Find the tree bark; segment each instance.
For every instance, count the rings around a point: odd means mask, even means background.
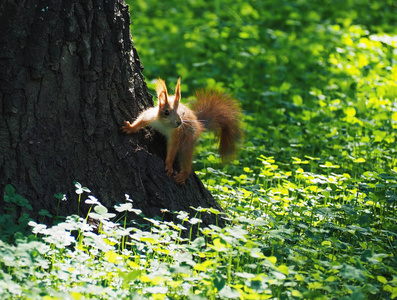
[[[77,198],[73,182],[76,181],[89,188],[102,204],[110,208],[117,203],[125,201],[125,194],[129,194],[134,201],[134,206],[150,217],[161,215],[160,209],[192,211],[189,206],[221,208],[195,175],[190,176],[185,186],[180,187],[164,174],[164,162],[166,149],[164,138],[148,129],[131,136],[124,135],[119,131],[124,120],[133,120],[141,110],[153,104],[142,74],[142,66],[130,35],[130,18],[128,6],[121,0],[0,0],[0,111],[0,195],[4,194],[5,184],[12,184],[21,195],[30,200],[35,213],[44,208],[55,216],[58,201],[54,196],[55,192],[67,194],[68,201],[60,203],[60,215],[64,216],[77,213]],[[215,223],[214,215],[205,215],[204,224]],[[88,209],[82,204],[82,214]]]

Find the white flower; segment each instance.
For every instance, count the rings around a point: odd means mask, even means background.
[[[80,183],[76,182],[73,184],[75,184],[76,190],[76,194],[82,194],[84,192],[90,193],[91,191],[87,188],[82,186]]]
[[[46,225],[42,224],[37,224],[37,223],[33,221],[29,221],[28,225],[34,228],[32,228],[32,233],[35,234],[39,233],[43,233],[43,232],[47,227]]]
[[[131,211],[132,209],[132,204],[130,203],[123,203],[125,204],[120,204],[115,206],[115,209],[119,212],[127,211]]]
[[[128,194],[125,194],[126,201],[133,202],[133,201]]]
[[[89,199],[86,199],[85,202],[86,204],[93,205],[101,205],[97,198],[93,197],[95,196],[89,195],[89,197],[88,195]]]

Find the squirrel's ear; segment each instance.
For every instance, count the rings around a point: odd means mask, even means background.
[[[156,84],[156,91],[159,102],[160,107],[162,107],[168,103],[168,94],[166,85],[164,81],[160,78],[159,78]]]
[[[181,82],[181,78],[179,76],[179,78],[176,85],[175,92],[175,98],[174,102],[179,102],[181,98],[181,90],[180,86]]]

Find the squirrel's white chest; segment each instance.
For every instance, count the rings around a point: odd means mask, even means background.
[[[168,140],[170,139],[172,132],[175,129],[168,126],[165,126],[164,123],[161,122],[157,120],[155,120],[149,125],[157,131],[164,135],[167,139]]]

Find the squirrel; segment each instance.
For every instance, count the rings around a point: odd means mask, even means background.
[[[180,102],[181,98],[181,78],[178,79],[175,90],[175,95],[169,95],[167,89],[165,82],[159,77],[155,88],[158,100],[158,107],[152,107],[142,111],[133,123],[126,121],[122,127],[122,131],[127,134],[134,133],[146,126],[150,126],[162,134],[167,138],[167,154],[165,164],[166,175],[169,177],[173,175],[173,164],[177,155],[180,165],[180,172],[175,175],[174,179],[177,184],[183,185],[192,171],[192,162],[195,142],[203,131],[207,129],[214,131],[219,139],[219,153],[223,161],[233,156],[236,151],[236,144],[241,138],[243,133],[240,127],[241,110],[237,102],[228,94],[212,90],[200,90],[196,91],[197,101],[191,105],[191,109]]]

